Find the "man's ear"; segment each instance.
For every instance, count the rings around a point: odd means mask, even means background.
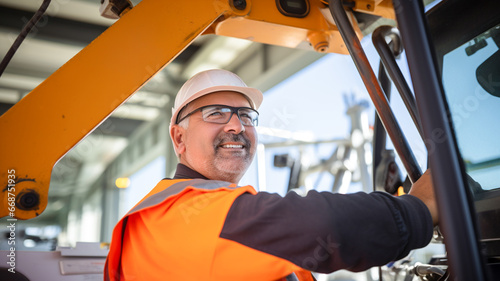
[[[183,153],[185,152],[186,148],[184,139],[185,133],[186,132],[184,128],[180,126],[176,125],[173,125],[170,130],[170,133],[171,137],[176,153],[178,156]]]

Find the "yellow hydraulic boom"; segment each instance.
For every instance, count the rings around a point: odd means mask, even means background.
[[[197,0],[187,1],[143,0],[140,4],[123,14],[118,21],[8,111],[0,117],[0,182],[3,186],[0,196],[0,217],[10,216],[19,219],[28,219],[40,215],[47,205],[48,191],[53,165],[153,76],[170,62],[201,34],[215,34],[240,38],[293,48],[304,42],[309,42],[315,51],[347,54],[347,50],[333,21],[326,1],[314,0],[271,1],[267,0]],[[351,9],[394,19],[391,1],[366,1],[352,2]],[[348,13],[355,27],[357,27],[352,13]],[[358,28],[357,37],[362,36]]]

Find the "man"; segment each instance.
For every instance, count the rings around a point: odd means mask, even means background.
[[[223,70],[209,70],[196,75],[185,83],[176,97],[170,128],[171,137],[180,163],[173,179],[164,179],[115,226],[105,271],[105,280],[313,280],[310,271],[327,273],[340,269],[360,271],[404,257],[412,249],[426,246],[432,235],[433,223],[438,222],[429,173],[425,174],[412,188],[413,195],[406,195],[397,198],[380,192],[370,194],[360,193],[345,195],[311,191],[304,198],[292,192],[283,197],[263,192],[256,192],[252,186],[236,186],[249,166],[256,151],[257,137],[255,127],[258,121],[257,110],[262,101],[262,92],[248,87],[236,74]]]

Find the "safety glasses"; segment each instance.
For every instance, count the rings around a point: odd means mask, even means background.
[[[259,113],[255,110],[251,108],[247,107],[233,107],[225,105],[207,105],[194,110],[189,113],[180,119],[178,114],[176,124],[178,124],[190,116],[199,111],[201,111],[202,117],[205,122],[221,124],[227,124],[235,113],[238,117],[241,123],[245,126],[257,126]]]

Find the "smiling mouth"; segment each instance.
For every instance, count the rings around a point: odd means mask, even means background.
[[[236,149],[243,149],[244,147],[243,145],[239,144],[240,145],[236,144],[226,144],[219,146],[223,148]]]
[[[230,155],[235,155],[235,153],[239,155],[243,153],[249,155],[251,144],[250,140],[246,138],[243,134],[227,134],[222,133],[216,138],[214,142],[214,148],[216,152],[220,149],[220,152],[224,151],[232,154]]]

